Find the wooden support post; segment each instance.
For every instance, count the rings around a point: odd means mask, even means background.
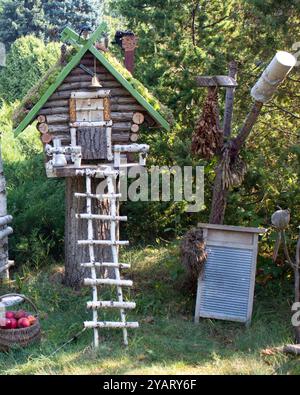
[[[0,233],[0,278],[7,279],[9,278],[9,268],[13,262],[9,261],[8,248],[8,236],[13,232],[12,228],[7,226],[8,223],[12,221],[12,217],[7,215],[7,205],[6,182],[3,167],[1,148],[0,149],[0,228],[1,226]]]
[[[231,132],[231,126],[233,113],[234,95],[235,91],[235,87],[227,87],[226,90],[226,97],[225,106],[224,121],[223,125],[224,135],[225,138],[230,136]],[[229,63],[229,77],[235,80],[236,82],[237,72],[237,62],[233,61]]]

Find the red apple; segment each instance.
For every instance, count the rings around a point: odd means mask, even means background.
[[[34,325],[36,322],[36,318],[32,315],[28,315],[28,317],[27,318],[30,323],[30,325]]]
[[[14,318],[12,318],[10,319],[11,323],[11,329],[16,329],[18,325],[18,323],[16,319]]]
[[[22,318],[18,320],[18,328],[26,328],[30,326],[30,322],[29,322],[28,318],[22,317]]]
[[[11,319],[6,319],[6,322],[5,329],[11,329],[12,327],[12,323]]]
[[[15,318],[15,313],[12,311],[7,311],[5,316],[6,316],[7,319],[10,319]]]
[[[26,312],[24,310],[20,310],[16,312],[15,315],[15,319],[19,320],[20,319],[26,316]]]

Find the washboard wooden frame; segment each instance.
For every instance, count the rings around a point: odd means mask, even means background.
[[[233,226],[199,223],[198,227],[203,229],[208,257],[203,271],[199,277],[198,282],[195,315],[195,323],[199,322],[200,317],[207,318],[227,320],[241,322],[249,325],[251,321],[255,283],[256,267],[258,248],[258,235],[266,232],[266,229],[260,228]]]

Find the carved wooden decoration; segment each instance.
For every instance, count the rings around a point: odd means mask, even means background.
[[[133,119],[132,119],[135,124],[140,125],[144,122],[145,118],[143,114],[138,112],[133,115]]]
[[[72,97],[69,101],[69,108],[70,122],[76,122],[76,100],[73,98]]]
[[[110,102],[110,99],[107,97],[106,96],[103,100],[103,104],[104,110],[103,108],[104,117],[104,121],[108,121],[111,120]]]

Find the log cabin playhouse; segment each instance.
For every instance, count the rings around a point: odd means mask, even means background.
[[[84,323],[85,327],[94,329],[94,346],[98,348],[99,342],[98,328],[122,328],[124,344],[128,345],[127,328],[138,328],[138,322],[127,322],[125,310],[135,308],[135,302],[125,302],[123,296],[123,287],[132,287],[132,281],[121,279],[120,269],[130,268],[130,264],[120,263],[118,257],[119,247],[129,242],[119,240],[119,222],[128,220],[119,214],[119,175],[124,169],[138,164],[144,165],[149,146],[137,143],[140,128],[161,128],[169,131],[170,125],[161,114],[159,102],[148,94],[146,89],[132,77],[131,73],[119,64],[98,40],[107,28],[103,23],[90,37],[77,35],[72,29],[66,28],[62,34],[62,41],[71,45],[62,45],[62,59],[28,94],[14,116],[16,126],[15,135],[19,135],[30,124],[35,121],[44,145],[46,173],[48,177],[63,177],[66,181],[65,265],[66,269],[65,283],[72,286],[85,285],[92,287],[93,300],[87,303],[87,307],[93,311],[93,319]],[[99,310],[108,308],[120,309],[120,321],[101,321],[98,317]],[[99,286],[113,285],[116,290],[116,300],[99,300]],[[130,52],[134,50],[135,38],[132,36],[124,42],[123,49]],[[106,180],[107,189],[100,195],[97,187],[102,180]],[[131,161],[134,154],[137,162]]]

